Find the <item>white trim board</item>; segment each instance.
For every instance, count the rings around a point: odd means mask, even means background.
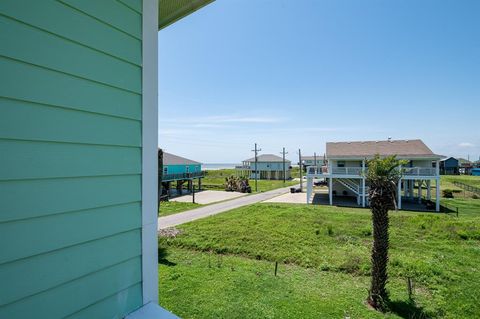
[[[128,315],[127,315],[125,319],[178,319],[180,318],[157,305],[153,303],[148,303],[139,309]]]
[[[158,140],[158,74],[158,0],[143,0],[142,15],[142,110],[142,288],[143,304],[153,303],[158,305],[158,271],[157,214],[158,210],[157,191],[158,162],[157,158]]]

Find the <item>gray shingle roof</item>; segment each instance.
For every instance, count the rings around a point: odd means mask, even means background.
[[[198,162],[182,157],[169,153],[165,152],[163,154],[163,164],[166,165],[183,165],[196,164],[200,164],[202,163]]]
[[[315,160],[315,156],[302,156],[302,160],[313,160],[311,161]],[[316,159],[318,161],[323,160],[324,156],[323,154],[319,155],[320,154],[317,154]]]
[[[283,162],[283,158],[279,156],[272,154],[262,154],[257,156],[257,161],[260,162]],[[254,162],[255,160],[255,158],[252,158],[244,160],[246,162]],[[292,162],[290,161],[286,159],[286,162]]]
[[[326,153],[328,158],[353,158],[372,157],[377,154],[384,156],[396,155],[402,158],[424,158],[439,159],[443,157],[443,156],[435,154],[419,139],[413,140],[397,140],[375,141],[342,142],[328,142],[326,145]]]

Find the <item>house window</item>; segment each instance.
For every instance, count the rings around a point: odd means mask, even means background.
[[[189,172],[190,167],[188,166],[186,166],[186,173],[190,173]]]
[[[168,167],[164,167],[163,169],[163,173],[164,175],[168,174]]]
[[[345,167],[345,161],[338,161],[337,163],[337,167]]]

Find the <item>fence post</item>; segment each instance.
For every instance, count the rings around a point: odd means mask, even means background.
[[[195,185],[193,185],[192,190],[192,202],[195,203]]]
[[[407,277],[407,288],[408,292],[409,300],[412,300],[413,292],[413,286],[412,282],[411,277]]]

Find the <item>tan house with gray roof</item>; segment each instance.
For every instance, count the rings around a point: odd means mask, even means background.
[[[247,176],[253,180],[257,175],[258,179],[277,180],[282,180],[285,174],[285,179],[291,179],[291,161],[287,160],[284,161],[282,157],[271,154],[263,154],[257,156],[257,160],[255,162],[255,157],[247,159],[242,161],[242,165],[236,167],[237,174],[243,176]]]
[[[314,194],[313,185],[314,179],[323,178],[328,182],[329,190],[328,194],[330,206],[334,204],[335,198],[342,197],[354,197],[358,205],[364,207],[368,205],[368,188],[364,174],[367,169],[366,162],[377,154],[381,156],[389,156],[394,155],[401,159],[408,160],[408,165],[401,168],[404,172],[401,180],[398,184],[398,206],[402,209],[402,202],[408,201],[421,203],[431,200],[431,182],[435,180],[436,188],[436,210],[439,211],[440,186],[439,181],[439,161],[444,157],[434,153],[420,139],[410,140],[362,141],[350,142],[327,142],[326,147],[326,165],[316,165],[307,167],[307,203],[310,203]],[[427,191],[424,199],[423,190]]]

